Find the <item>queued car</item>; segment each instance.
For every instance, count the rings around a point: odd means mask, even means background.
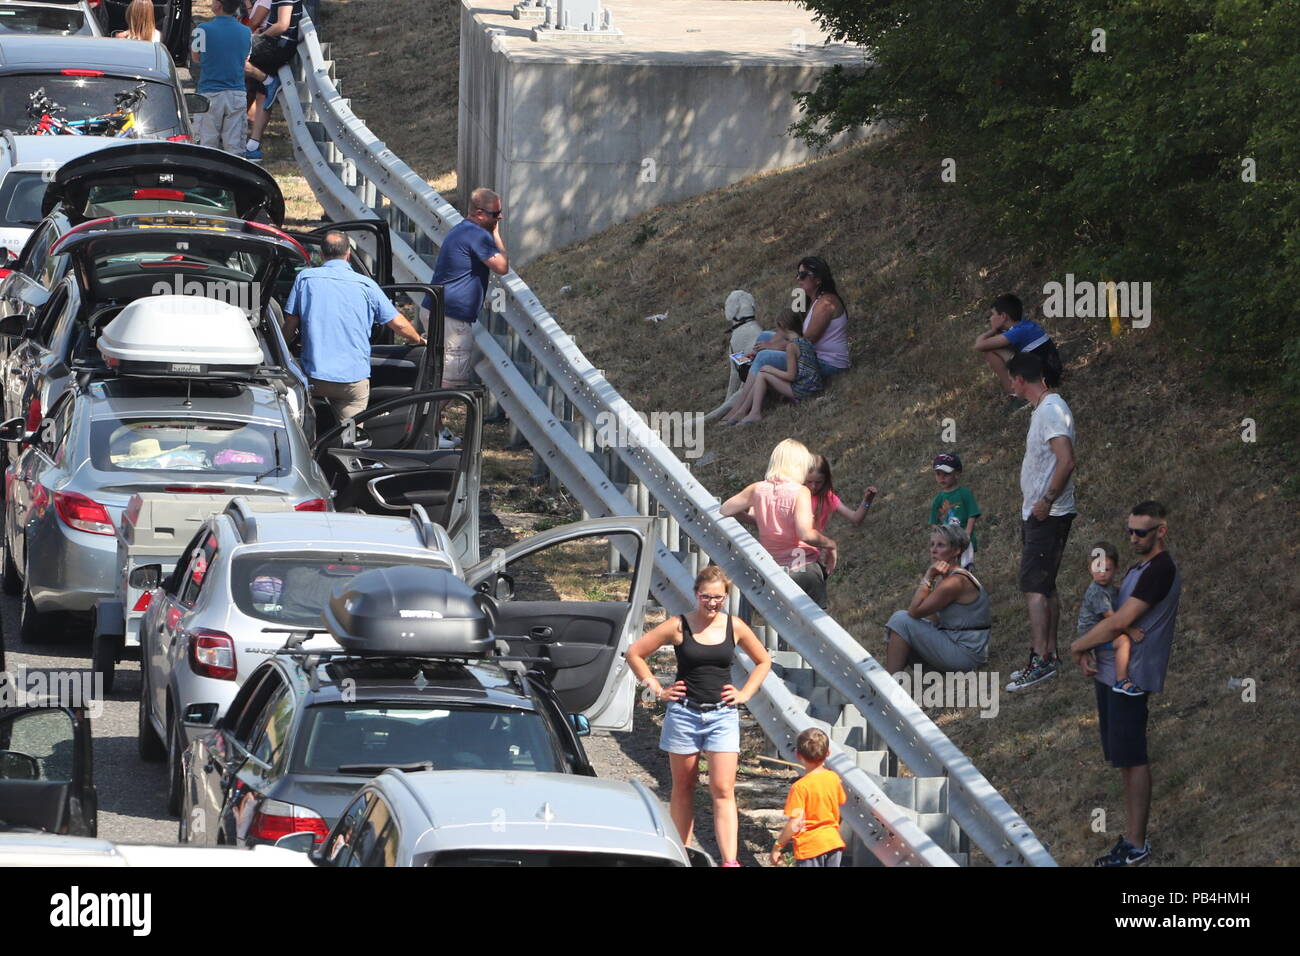
[[[223,718],[191,744],[182,759],[181,841],[208,844],[273,843],[294,831],[309,831],[320,842],[364,781],[390,767],[407,770],[490,770],[595,775],[578,736],[591,728],[626,729],[632,714],[634,681],[622,653],[641,626],[652,566],[651,518],[597,518],[537,535],[467,571],[463,581],[450,571],[410,566],[370,570],[335,585],[321,616],[323,627],[303,628],[245,680]],[[632,568],[626,602],[518,602],[527,612],[510,615],[509,568],[525,558],[565,563],[583,538],[621,539]],[[342,650],[307,650],[298,645],[325,630]]]
[[[70,2],[33,2],[29,0],[4,0],[0,5],[0,34],[72,36],[100,37],[105,35],[99,19],[88,0],[77,0]]]
[[[310,851],[310,860],[322,867],[662,867],[713,866],[711,858],[703,851],[683,846],[675,828],[657,798],[640,781],[620,782],[544,772],[524,774],[498,770],[465,770],[409,772],[390,769],[366,784],[343,812],[323,842],[316,847],[310,834],[302,833],[281,838],[278,845]]]
[[[319,627],[322,609],[334,585],[369,570],[405,564],[462,573],[447,534],[416,505],[408,519],[343,513],[266,512],[256,510],[257,499],[236,498],[220,513],[205,520],[164,580],[161,566],[138,566],[134,576],[143,584],[158,582],[152,589],[128,592],[130,606],[145,608],[136,622],[142,657],[139,735],[139,753],[145,760],[167,759],[169,770],[169,810],[178,813],[181,784],[180,757],[191,741],[208,730],[224,715],[246,677],[285,643],[287,633],[279,628]],[[302,645],[304,649],[339,648],[328,634],[318,634]]]
[[[16,136],[7,130],[0,137],[0,248],[5,259],[15,261],[34,229],[39,226],[44,215],[42,200],[54,172],[66,162],[107,147],[120,144],[121,140],[96,136]],[[0,268],[0,278],[8,274],[8,268]]]
[[[38,832],[28,833],[6,833],[0,829],[0,867],[75,867],[79,868],[156,867],[300,867],[313,865],[303,853],[272,846],[260,846],[247,851],[230,848],[210,848],[126,844],[85,837],[64,836]]]
[[[0,128],[21,134],[40,129],[113,135],[121,134],[139,138],[187,141],[194,137],[189,114],[207,110],[207,98],[195,93],[184,94],[169,52],[159,44],[102,37],[17,35],[0,34]]]

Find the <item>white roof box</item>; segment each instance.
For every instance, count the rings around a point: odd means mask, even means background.
[[[125,307],[101,332],[97,345],[108,366],[125,373],[175,375],[249,374],[262,364],[263,352],[246,314],[237,306],[211,298],[181,295],[161,295],[140,299]]]

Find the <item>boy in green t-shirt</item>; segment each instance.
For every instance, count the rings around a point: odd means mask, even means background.
[[[962,468],[960,458],[954,454],[942,453],[933,460],[934,473],[941,490],[931,501],[929,525],[953,525],[963,528],[971,542],[961,557],[961,566],[966,569],[972,568],[977,547],[974,527],[977,516],[981,513],[972,492],[960,484]]]

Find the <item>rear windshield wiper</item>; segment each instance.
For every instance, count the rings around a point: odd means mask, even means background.
[[[406,772],[429,771],[435,769],[432,762],[428,760],[402,764],[345,764],[337,767],[337,772],[347,774],[364,774],[370,776],[375,776],[390,768]]]
[[[261,479],[279,471],[281,466],[281,460],[277,429],[273,431],[274,461],[273,467],[255,477],[253,483],[259,483]]]

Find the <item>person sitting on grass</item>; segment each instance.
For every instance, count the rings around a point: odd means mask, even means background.
[[[737,397],[730,414],[723,419],[724,423],[739,424],[750,424],[761,421],[763,401],[771,389],[796,402],[822,392],[824,385],[813,344],[800,334],[801,319],[790,309],[778,317],[776,342],[783,342],[787,358],[785,369],[767,366],[749,376]]]

